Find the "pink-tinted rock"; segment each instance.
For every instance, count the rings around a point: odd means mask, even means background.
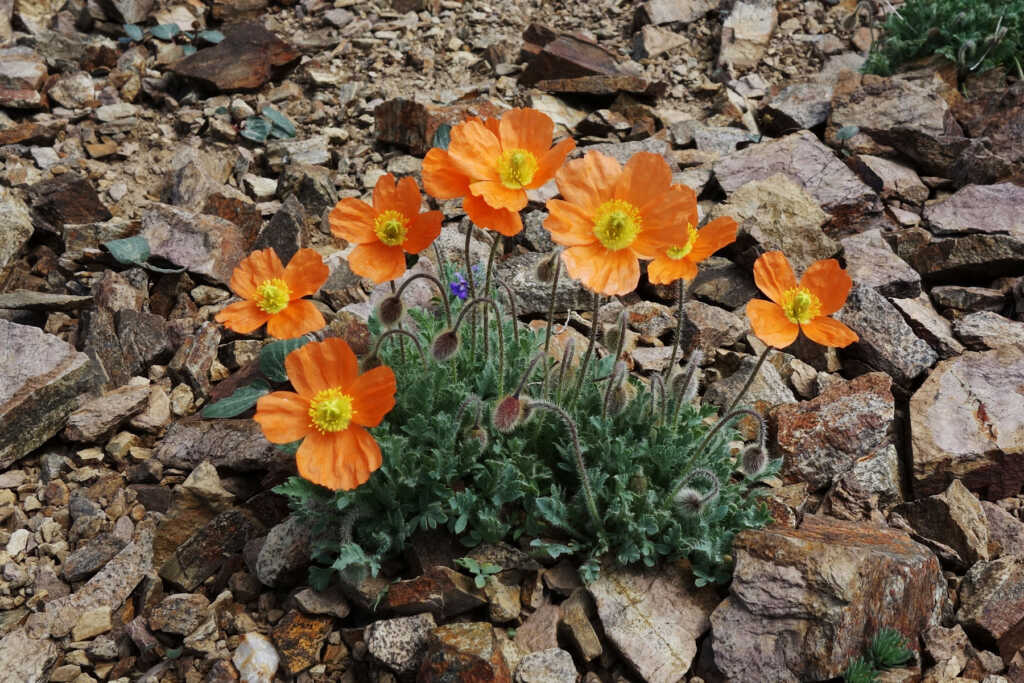
[[[980,641],[995,645],[1007,664],[1018,650],[1024,648],[1024,556],[1006,556],[990,562],[979,562],[965,575],[960,594],[960,605],[956,616],[967,632]]]

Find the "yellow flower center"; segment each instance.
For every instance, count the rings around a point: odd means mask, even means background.
[[[795,287],[783,292],[781,306],[787,319],[796,324],[804,324],[821,315],[822,305],[819,298],[805,287]]]
[[[408,219],[401,213],[395,210],[388,210],[383,212],[376,218],[374,227],[375,233],[382,243],[388,246],[398,246],[404,243],[407,233]]]
[[[289,288],[283,280],[278,278],[266,280],[259,284],[256,290],[256,304],[259,309],[268,314],[276,314],[286,308],[290,299],[291,293]]]
[[[352,397],[336,388],[319,391],[310,402],[308,414],[311,419],[312,426],[322,433],[342,431],[347,428],[354,414]]]
[[[666,254],[669,259],[678,260],[683,258],[690,254],[695,243],[698,233],[696,228],[691,225],[687,226],[687,239],[685,243],[672,246],[666,250]]]
[[[517,148],[505,152],[498,158],[498,171],[501,182],[507,189],[520,189],[531,183],[538,166],[537,160],[533,154],[526,150]]]
[[[617,251],[630,246],[636,239],[642,229],[642,221],[638,209],[630,203],[620,199],[614,199],[604,203],[597,209],[594,222],[594,234],[605,248],[612,251]]]

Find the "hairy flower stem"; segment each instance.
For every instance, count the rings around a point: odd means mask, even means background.
[[[552,334],[557,289],[561,268],[561,259],[556,257],[555,261],[549,300],[547,320],[543,350],[545,354],[549,351]],[[546,386],[548,376],[549,368],[548,364],[545,364],[544,373],[544,382]]]
[[[407,278],[398,289],[393,296],[401,297],[407,287],[413,282],[418,279],[426,279],[433,283],[439,291],[445,314],[446,324],[450,327],[452,323],[451,311],[447,293],[442,282],[436,277],[427,273],[416,273]]]
[[[655,419],[655,424],[660,424],[664,416],[666,401],[666,390],[664,381],[660,374],[652,374],[650,380],[650,393],[651,397],[650,404],[652,415]]]
[[[764,363],[773,349],[771,346],[766,346],[765,349],[759,357],[755,365],[745,383],[729,405],[724,411],[723,415],[727,415],[733,411],[745,395],[750,388]]]
[[[574,452],[578,474],[588,510],[597,530],[602,526],[595,498],[588,476],[578,435],[578,431],[575,423],[567,411],[557,404],[544,400],[537,399],[530,402],[531,407],[545,409],[555,413],[561,420],[569,433]]]
[[[396,291],[396,285],[394,279],[389,282],[392,295],[400,300],[400,295],[399,291]],[[403,363],[405,360],[405,348],[404,337],[400,341],[400,356]],[[395,324],[397,329],[402,330],[401,320],[399,319]]]
[[[570,406],[576,401],[587,377],[588,366],[596,344],[597,332],[599,325],[600,296],[596,291],[593,295],[593,314],[588,345],[579,370],[579,376],[569,401]]]
[[[684,321],[686,316],[684,305],[688,296],[690,287],[686,286],[686,281],[681,278],[677,280],[677,323],[674,340],[673,349],[667,371],[666,379],[670,379],[672,371],[674,370],[680,347]]]
[[[731,421],[745,415],[751,416],[758,421],[759,430],[758,439],[761,444],[765,438],[765,428],[764,418],[758,413],[750,409],[741,408],[725,413],[700,442],[680,476],[679,483],[672,488],[666,502],[672,501],[688,480],[687,476],[699,460],[710,444],[715,435]]]
[[[626,364],[618,360],[615,364],[606,389],[602,406],[602,421],[606,419],[612,399],[615,391],[623,380],[627,371]]]
[[[428,361],[419,339],[415,335],[410,332],[400,328],[395,328],[385,332],[379,336],[374,346],[370,355],[371,358],[379,358],[378,352],[384,340],[394,335],[400,335],[411,339],[421,358],[425,370],[429,368]]]
[[[451,331],[456,333],[465,318],[466,314],[480,304],[485,305],[492,309],[496,317],[500,319],[499,310],[495,302],[491,299],[484,297],[479,297],[471,300],[464,306],[456,320],[455,324]],[[505,350],[502,326],[500,324],[496,326],[498,347],[498,394],[503,396],[504,376],[504,358]],[[488,351],[488,347],[484,346],[485,362]]]
[[[467,227],[464,245],[464,262],[469,294],[469,298],[472,300],[476,298],[476,294],[475,283],[472,270],[470,249],[473,226],[470,223]],[[476,344],[476,314],[474,310],[471,320],[470,349],[470,355],[471,361],[475,360]]]
[[[532,357],[515,390],[512,395],[513,396],[518,398],[524,389],[529,378],[539,361],[544,358],[544,354],[541,351]]]
[[[496,283],[504,290],[508,301],[511,313],[513,325],[513,329],[514,343],[518,346],[519,342],[518,321],[518,317],[514,294],[509,286],[504,282],[500,282]]]
[[[692,352],[689,360],[682,370],[682,377],[678,394],[675,398],[675,402],[671,419],[671,425],[676,425],[683,405],[689,403],[695,396],[697,389],[698,381],[695,377],[700,364],[703,358],[703,353],[700,349],[696,349]]]
[[[485,281],[483,295],[485,297],[489,297],[491,288],[492,270],[496,253],[502,240],[501,234],[496,234],[493,240],[486,265],[485,274]],[[486,349],[488,345],[489,328],[488,321],[488,315],[489,309],[485,308],[483,312],[482,320],[483,326],[483,344]],[[498,320],[498,326],[501,326],[500,314],[495,313]]]
[[[560,402],[561,398],[563,382],[565,378],[566,372],[574,359],[575,355],[575,338],[570,338],[567,342],[563,352],[556,384],[556,402]]]

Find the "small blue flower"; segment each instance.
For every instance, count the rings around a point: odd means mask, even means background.
[[[452,294],[462,300],[467,300],[469,293],[468,283],[462,275],[463,274],[457,272],[455,275],[456,281],[451,282],[449,286]]]

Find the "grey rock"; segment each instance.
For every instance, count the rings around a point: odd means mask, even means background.
[[[836,478],[833,486],[826,495],[826,510],[829,515],[851,521],[870,518],[873,510],[886,510],[903,501],[900,459],[895,446],[891,444],[875,450],[872,454],[860,458],[855,461],[852,469]]]
[[[1014,321],[991,311],[984,311],[970,314],[953,322],[953,332],[966,348],[974,350],[983,350],[1005,345],[1015,345],[1024,347],[1024,322]]]
[[[302,233],[306,222],[306,214],[302,204],[295,194],[290,194],[268,223],[261,229],[251,247],[252,252],[272,247],[283,264],[287,264],[299,249],[303,247]]]
[[[833,316],[853,329],[861,339],[845,349],[845,353],[860,359],[870,367],[886,372],[900,385],[907,386],[936,362],[938,356],[933,349],[915,335],[896,308],[884,297],[871,288],[855,283],[844,307]]]
[[[690,23],[699,19],[718,6],[713,0],[647,0],[638,7],[634,19],[635,25],[640,25],[648,23],[657,25],[671,23]]]
[[[61,569],[62,577],[70,583],[75,583],[85,580],[101,569],[111,560],[127,545],[127,541],[112,534],[103,533],[90,540],[67,557]]]
[[[894,511],[907,520],[916,533],[925,539],[946,545],[957,554],[961,562],[961,568],[966,569],[978,561],[987,561],[989,557],[989,540],[987,518],[981,504],[959,480],[953,480],[947,490],[942,493],[922,498],[897,506]]]
[[[149,617],[149,625],[152,630],[184,636],[191,633],[203,623],[211,614],[210,602],[204,594],[180,593],[166,596],[153,609]]]
[[[191,388],[195,395],[208,396],[212,387],[210,377],[210,371],[217,356],[217,352],[221,337],[220,327],[215,322],[204,322],[197,331],[182,343],[168,365],[168,372],[172,378],[179,382],[186,383]]]
[[[698,347],[707,357],[711,357],[716,348],[735,345],[750,328],[746,320],[726,310],[697,301],[689,301],[684,306],[684,319],[680,343],[683,357],[687,357]]]
[[[80,319],[80,333],[83,339],[83,350],[92,361],[103,389],[109,390],[117,388],[127,383],[132,375],[125,353],[116,334],[115,315],[106,308],[95,307],[83,310]]]
[[[706,300],[716,305],[732,310],[736,310],[752,298],[759,296],[749,268],[743,268],[725,258],[713,256],[702,263],[692,291],[695,297]]]
[[[856,282],[874,289],[883,296],[913,299],[921,293],[921,279],[919,274],[904,261],[899,258],[884,239],[879,228],[843,238],[841,242],[849,276]]]
[[[289,196],[294,196],[309,215],[319,221],[338,201],[338,195],[331,177],[331,171],[323,166],[292,162],[285,166],[278,183],[278,196],[283,200],[287,200]]]
[[[56,662],[60,651],[56,643],[46,636],[39,638],[30,635],[28,627],[21,627],[10,632],[0,639],[0,661],[4,662],[4,672],[0,675],[5,683],[39,683],[49,680],[48,672]]]
[[[649,152],[662,156],[673,170],[678,166],[673,156],[671,146],[667,141],[653,137],[649,137],[642,140],[636,141],[597,144],[578,149],[574,156],[583,154],[588,151],[596,151],[614,158],[623,165],[635,154],[641,152]]]
[[[985,514],[993,560],[1002,555],[1024,555],[1024,522],[1011,514],[996,504],[986,501],[981,501],[981,506]]]
[[[70,311],[80,309],[87,306],[93,302],[93,297],[89,295],[82,296],[51,293],[20,289],[10,292],[0,293],[0,309],[28,310],[37,311]]]
[[[255,568],[256,577],[266,586],[275,586],[286,579],[291,578],[308,565],[310,548],[310,530],[307,524],[295,516],[290,517],[272,528],[259,552]]]
[[[982,287],[976,287],[951,285],[932,287],[930,295],[936,306],[945,309],[969,313],[981,311],[1000,311],[1005,304],[1006,297],[1004,293],[998,290]]]
[[[95,99],[96,95],[95,88],[91,75],[84,71],[76,71],[69,74],[61,75],[47,91],[47,96],[62,106],[69,109],[76,109],[89,106]]]
[[[364,636],[368,652],[377,661],[398,673],[407,675],[416,671],[425,653],[430,633],[437,625],[432,614],[427,613],[408,617],[402,617],[377,621],[367,627]]]
[[[913,468],[914,491],[918,495],[930,495],[945,490],[953,479],[960,479],[968,489],[981,493],[984,498],[994,500],[1017,494],[1024,483],[1024,469],[1020,468],[1018,454],[1024,452],[1024,346],[1018,344],[981,352],[968,351],[957,357],[940,362],[911,398],[909,415]]]
[[[993,185],[967,185],[948,197],[925,207],[924,218],[933,233],[938,236],[953,236],[973,233],[1006,234],[1024,241],[1024,218],[1019,209],[1024,200],[1024,188],[1012,183],[1001,183]]]
[[[152,255],[165,259],[194,273],[206,276],[223,285],[228,283],[234,268],[246,256],[244,236],[238,227],[230,222],[215,216],[194,213],[185,209],[154,203],[142,219],[142,235],[148,240]]]
[[[830,111],[833,92],[833,84],[827,82],[809,81],[788,85],[765,101],[761,115],[762,126],[774,134],[787,134],[799,129],[810,129],[825,123]]]
[[[951,323],[934,309],[927,295],[923,293],[915,298],[902,299],[898,298],[891,299],[891,303],[899,310],[915,334],[931,346],[941,359],[947,359],[958,355],[964,351],[963,345],[954,337]]]
[[[774,365],[767,363],[762,366],[758,375],[750,387],[744,399],[744,405],[751,407],[762,415],[766,415],[773,407],[784,404],[796,403],[796,399]],[[752,356],[744,356],[738,369],[727,377],[719,380],[708,387],[704,395],[704,401],[722,407],[728,405],[746,382],[756,363],[756,358]]]
[[[63,436],[72,442],[93,443],[102,441],[113,434],[116,429],[144,408],[148,400],[150,389],[148,385],[131,385],[110,391],[88,401],[70,415]]]
[[[215,420],[177,421],[170,426],[165,436],[156,446],[153,456],[166,466],[187,470],[195,468],[206,459],[218,467],[244,471],[263,470],[290,466],[275,447],[264,438],[258,424],[247,419],[223,419]]]
[[[307,614],[335,616],[340,619],[347,617],[351,610],[349,605],[338,587],[333,586],[323,591],[316,591],[311,588],[305,588],[296,593],[294,597],[300,609]]]
[[[272,171],[281,172],[287,164],[294,163],[320,165],[326,165],[331,159],[327,136],[319,135],[304,139],[272,141],[267,146],[267,162]]]
[[[34,228],[28,208],[23,201],[8,190],[0,190],[0,270],[15,256],[19,253],[33,233]],[[0,308],[9,307],[0,305]]]
[[[166,364],[172,356],[172,347],[167,323],[163,317],[155,314],[130,310],[117,311],[114,317],[116,334],[122,348],[124,360],[129,373],[136,376],[144,374],[152,364]]]
[[[88,357],[55,336],[47,334],[37,328],[20,325],[0,319],[0,469],[4,469],[39,446],[62,429],[74,408],[74,398],[95,386],[96,380],[94,368]]]
[[[530,316],[547,313],[551,298],[551,283],[540,282],[535,273],[538,264],[549,255],[545,254],[528,253],[506,259],[498,265],[497,270],[500,277],[511,289],[517,300],[517,313],[521,316]],[[564,316],[565,311],[591,308],[591,294],[577,282],[568,277],[563,267],[557,286],[555,296],[555,311]]]
[[[735,3],[722,25],[722,33],[718,59],[718,64],[743,69],[752,68],[758,64],[765,52],[777,23],[777,13],[774,2],[767,2],[763,0],[741,0]]]
[[[571,654],[564,650],[556,648],[527,654],[521,659],[515,673],[515,683],[575,683],[579,677]]]
[[[761,136],[739,128],[718,126],[707,126],[695,121],[686,122],[692,129],[692,138],[698,150],[718,153],[720,155],[725,155],[736,151],[740,145],[747,145],[761,141]]]
[[[652,25],[645,25],[634,35],[632,49],[632,57],[637,60],[656,57],[672,50],[686,43],[687,37],[673,31]]]
[[[154,7],[154,0],[99,0],[100,4],[108,14],[112,21],[125,24],[135,24],[144,22],[150,15]]]
[[[900,199],[915,205],[923,205],[931,192],[912,168],[889,159],[865,154],[855,156],[853,163],[861,178],[885,200]]]
[[[894,248],[897,254],[911,265],[927,283],[959,282],[975,279],[992,279],[1000,276],[1017,274],[1024,265],[1024,239],[1009,234],[970,234],[959,237],[940,238],[921,228],[910,228],[897,233]]]

